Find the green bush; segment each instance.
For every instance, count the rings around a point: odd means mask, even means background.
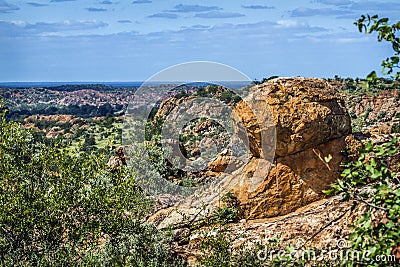
[[[232,99],[233,93],[230,91],[225,91],[221,93],[221,95],[220,100],[226,103],[229,103]]]
[[[313,262],[312,265],[306,265],[306,261],[301,258],[297,259],[290,253],[293,253],[294,249],[293,247],[282,247],[278,237],[269,240],[263,245],[260,241],[254,242],[248,240],[233,247],[233,243],[242,237],[242,235],[235,235],[228,226],[211,228],[209,232],[202,233],[205,237],[200,246],[201,255],[200,257],[199,266],[210,267],[240,267],[244,266],[251,267],[265,266],[265,267],[298,266],[333,266],[324,261],[318,262]],[[271,251],[277,252],[271,258]],[[281,255],[277,255],[279,252],[285,252]]]
[[[239,220],[241,215],[240,208],[240,201],[230,192],[229,192],[220,199],[224,202],[224,205],[216,210],[215,214],[212,219],[215,223],[224,224],[236,222],[240,221]]]
[[[168,239],[164,239],[164,234],[153,227],[143,223],[143,219],[151,206],[151,202],[136,186],[134,173],[125,168],[113,169],[107,166],[107,158],[101,154],[95,155],[69,150],[60,143],[45,144],[35,139],[33,133],[22,129],[15,123],[6,123],[3,111],[0,121],[0,266],[67,266],[71,265],[166,266],[175,266],[181,263],[178,259],[174,260],[170,253]]]
[[[345,168],[342,173],[343,179],[337,181],[337,184],[333,185],[331,190],[326,191],[326,193],[342,193],[345,200],[354,201],[354,204],[361,203],[366,206],[365,211],[360,219],[353,227],[353,233],[348,237],[351,242],[351,248],[369,257],[357,263],[349,261],[344,263],[348,266],[358,266],[361,264],[368,266],[394,266],[395,252],[400,245],[400,233],[398,230],[400,227],[400,190],[399,186],[400,182],[395,173],[390,170],[389,166],[392,157],[398,153],[399,141],[394,139],[384,144],[377,146],[372,145],[370,142],[365,145],[356,159],[345,164]],[[389,262],[379,261],[376,257],[382,255],[386,256],[393,261]]]

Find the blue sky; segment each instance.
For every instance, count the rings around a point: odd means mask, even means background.
[[[344,77],[364,77],[373,69],[380,70],[380,61],[392,53],[389,45],[376,42],[376,37],[359,33],[353,22],[363,14],[376,14],[389,17],[393,22],[400,19],[400,2],[379,0],[358,1],[354,0],[320,0],[224,1],[210,0],[198,1],[132,0],[128,1],[116,0],[42,0],[8,1],[0,0],[0,81],[140,81],[169,66],[189,61],[213,61],[229,65],[241,71],[253,79],[260,79],[274,75],[285,76],[330,77],[337,75]]]

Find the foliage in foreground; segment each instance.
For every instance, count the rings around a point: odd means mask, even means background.
[[[31,132],[20,128],[17,123],[7,123],[3,112],[0,117],[0,266],[43,266],[88,265],[151,266],[176,266],[181,263],[171,257],[168,238],[152,226],[144,224],[142,220],[150,206],[150,202],[140,191],[135,183],[134,174],[124,168],[112,169],[107,166],[106,156],[83,153],[73,153],[59,144],[47,145],[35,139]]]
[[[400,181],[398,176],[390,170],[389,166],[398,152],[399,143],[398,139],[393,139],[392,141],[378,146],[373,145],[369,142],[361,149],[359,154],[354,161],[347,163],[342,174],[343,179],[338,181],[328,193],[343,193],[345,200],[357,202],[365,205],[366,209],[359,221],[353,227],[353,233],[348,237],[351,242],[351,248],[357,251],[364,252],[368,255],[367,259],[361,260],[361,263],[371,266],[389,266],[388,262],[384,262],[377,260],[381,255],[385,255],[392,259],[397,258],[398,262],[400,258]],[[352,262],[347,262],[347,266],[358,266]]]
[[[400,38],[399,34],[400,30],[400,21],[389,25],[389,18],[381,18],[377,15],[372,16],[366,15],[362,15],[360,19],[354,23],[358,28],[360,32],[365,32],[366,34],[370,34],[375,32],[378,34],[377,38],[378,42],[384,41],[390,43],[392,47],[394,54],[382,61],[381,65],[382,67],[382,71],[384,74],[391,75],[396,80],[400,80],[400,71],[395,70],[400,68],[399,64],[400,60]],[[368,75],[367,80],[373,82],[377,80],[377,75],[375,71],[373,71]]]

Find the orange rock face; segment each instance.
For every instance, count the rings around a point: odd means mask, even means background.
[[[276,156],[280,157],[299,152],[337,138],[348,135],[351,131],[350,117],[347,112],[343,101],[340,97],[335,89],[324,80],[320,79],[292,78],[276,79],[254,87],[250,91],[246,99],[240,103],[235,108],[235,112],[242,120],[250,136],[250,140],[254,140],[252,151],[260,150],[260,143],[258,131],[263,130],[257,127],[261,121],[272,121],[276,129]],[[265,113],[254,115],[252,109],[265,110]]]
[[[250,144],[250,149],[255,157],[250,161],[256,161],[263,158],[262,147],[264,141],[260,139],[260,132],[268,130],[268,122],[267,128],[259,127],[261,120],[273,122],[276,132],[276,147],[274,163],[269,172],[259,173],[263,182],[253,191],[249,191],[246,182],[232,189],[239,200],[247,218],[263,218],[286,214],[324,197],[322,190],[327,189],[331,183],[340,177],[340,164],[343,159],[341,152],[346,146],[345,137],[351,133],[350,118],[345,108],[343,101],[338,95],[335,89],[325,81],[321,79],[289,78],[285,79],[276,79],[254,87],[249,92],[247,103],[243,102],[235,106],[236,115],[240,116],[248,132]],[[243,176],[254,175],[259,165],[250,162],[244,170]],[[253,109],[266,110],[265,114],[252,114]],[[329,155],[333,156],[328,164],[323,158]]]
[[[254,219],[278,216],[287,214],[297,209],[325,197],[321,190],[328,189],[330,184],[340,177],[339,165],[343,158],[338,148],[345,148],[344,138],[329,141],[314,148],[307,149],[294,154],[281,157],[277,157],[269,172],[264,172],[263,182],[253,191],[249,191],[246,184],[233,188],[234,194],[239,200],[246,219]],[[253,158],[244,171],[244,176],[254,173],[256,168],[258,168],[258,164],[253,164],[259,159]],[[322,159],[330,154],[332,159],[328,164]]]

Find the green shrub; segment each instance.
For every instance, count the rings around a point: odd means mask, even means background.
[[[240,208],[240,203],[238,199],[234,197],[232,193],[229,192],[224,196],[220,199],[223,201],[223,205],[216,210],[213,221],[216,223],[223,224],[231,223],[240,221],[239,220],[241,215]]]
[[[211,228],[210,231],[203,233],[204,238],[200,246],[201,255],[199,262],[199,266],[210,267],[237,267],[246,266],[250,267],[267,266],[277,267],[286,266],[308,266],[305,260],[301,258],[297,259],[291,256],[294,249],[293,247],[281,247],[281,243],[278,237],[268,240],[263,244],[259,241],[253,243],[249,240],[233,246],[234,242],[241,238],[243,235],[235,235],[228,226]],[[310,266],[332,266],[324,261],[322,262],[315,262]],[[276,252],[271,258],[270,256],[272,251]],[[284,252],[284,254],[280,256],[278,252]]]
[[[69,150],[60,143],[45,144],[35,139],[32,132],[22,129],[15,123],[7,123],[2,113],[0,121],[0,266],[68,266],[72,265],[165,266],[175,266],[182,263],[177,259],[173,259],[169,247],[168,239],[164,239],[164,234],[153,227],[143,223],[143,219],[152,204],[145,195],[140,191],[135,182],[135,175],[127,168],[112,169],[106,165],[108,159],[102,154],[95,155]]]
[[[400,247],[400,233],[398,230],[400,227],[400,190],[399,186],[400,182],[395,173],[389,169],[389,165],[390,159],[398,152],[399,140],[393,139],[392,141],[378,146],[374,146],[369,142],[360,151],[360,155],[353,161],[351,161],[344,165],[345,168],[342,173],[343,179],[337,181],[337,184],[333,185],[331,190],[326,191],[326,193],[343,193],[345,200],[353,200],[355,204],[360,203],[364,204],[366,207],[365,211],[360,219],[353,227],[353,232],[349,237],[352,249],[361,253],[365,253],[369,259],[361,259],[361,262],[355,263],[350,261],[346,262],[346,266],[358,266],[361,264],[368,266],[395,266],[395,261],[389,262],[380,261],[375,257],[383,255],[389,258],[394,259],[396,248]]]
[[[232,99],[233,93],[230,91],[225,91],[221,93],[221,95],[220,100],[226,103],[229,103]]]

